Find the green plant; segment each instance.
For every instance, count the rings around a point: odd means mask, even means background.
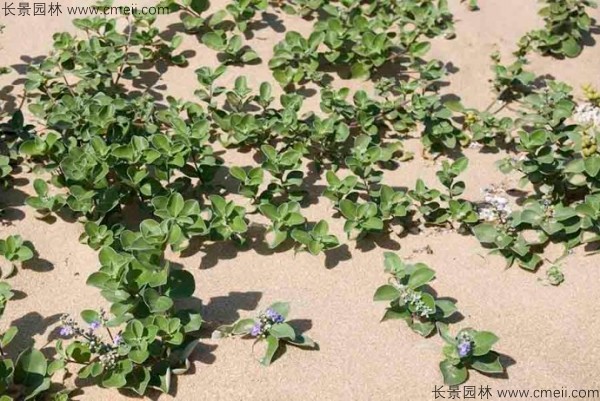
[[[546,272],[546,280],[550,285],[557,286],[564,282],[564,275],[560,267],[561,266],[553,265]]]
[[[545,24],[544,29],[534,30],[530,32],[521,40],[520,44],[521,48],[531,47],[540,53],[555,56],[577,57],[582,51],[583,36],[589,32],[593,21],[587,12],[587,8],[597,8],[597,3],[593,0],[541,0],[544,5],[539,11],[539,15],[543,17]]]
[[[260,60],[256,52],[247,46],[244,46],[240,35],[234,35],[227,39],[226,33],[220,30],[208,32],[202,36],[203,43],[212,49],[221,52],[221,59],[224,64],[245,64],[259,62]]]
[[[21,236],[17,235],[11,235],[4,239],[0,239],[0,255],[7,260],[9,265],[7,269],[2,269],[1,274],[2,277],[9,277],[13,275],[21,264],[33,258],[34,255],[33,246],[29,243],[24,242]]]
[[[18,400],[16,399],[30,400],[37,399],[42,396],[49,396],[53,399],[62,400],[68,400],[68,395],[71,390],[65,390],[52,394],[50,388],[52,383],[51,378],[62,366],[55,361],[49,362],[42,352],[34,348],[30,348],[22,352],[14,361],[3,356],[0,360],[0,390],[2,393],[0,400],[5,401]],[[0,336],[0,342],[2,347],[6,346],[13,340],[17,333],[16,327],[12,327]]]
[[[211,209],[212,215],[209,226],[210,232],[218,238],[227,240],[231,238],[240,242],[245,241],[241,235],[247,231],[247,223],[245,219],[245,209],[240,206],[236,206],[232,200],[228,202],[220,196],[216,195],[210,195],[211,205]]]
[[[346,220],[344,226],[344,230],[349,238],[354,235],[355,230],[357,232],[356,237],[359,238],[372,231],[382,231],[384,227],[383,220],[377,216],[378,212],[377,205],[373,202],[366,202],[362,203],[358,202],[354,202],[348,199],[344,199],[340,201],[339,206],[340,211]]]
[[[282,10],[289,14],[294,15],[299,15],[303,17],[309,17],[313,14],[319,10],[327,3],[326,0],[291,0],[287,2],[281,1],[274,2],[283,9]]]
[[[468,165],[468,159],[462,157],[451,163],[447,161],[442,161],[442,170],[436,172],[438,179],[445,188],[447,192],[443,193],[435,189],[428,188],[422,180],[418,179],[414,190],[409,191],[409,196],[419,203],[418,209],[425,219],[426,223],[437,225],[442,225],[455,222],[466,225],[477,223],[479,219],[472,203],[458,197],[463,194],[465,187],[465,182],[455,180],[461,173],[465,171]]]
[[[535,78],[535,74],[525,69],[527,61],[524,57],[518,57],[512,64],[502,65],[499,52],[495,51],[491,56],[493,64],[492,69],[494,76],[492,80],[492,85],[494,90],[497,94],[497,99],[492,103],[490,107],[494,105],[497,100],[508,102],[518,99],[525,94],[528,94],[531,90],[531,85]]]
[[[114,241],[115,233],[111,230],[105,225],[100,225],[94,222],[87,222],[84,226],[84,233],[82,233],[79,239],[81,243],[85,243],[93,249],[98,250],[105,246],[110,246]]]
[[[267,203],[260,205],[259,208],[260,212],[272,222],[267,231],[272,235],[272,239],[269,243],[269,248],[275,248],[286,240],[290,231],[295,227],[304,223],[305,219],[300,212],[300,205],[296,202],[289,202],[287,203],[283,203],[277,207],[271,204]]]
[[[267,189],[273,195],[287,195],[290,200],[301,201],[306,193],[300,188],[303,180],[303,172],[299,169],[301,165],[302,152],[295,149],[289,149],[282,151],[277,151],[273,146],[267,145],[262,145],[261,150],[266,159],[262,164],[263,169],[269,172],[273,178]]]
[[[325,16],[314,25],[313,31],[307,39],[296,32],[289,32],[283,41],[277,44],[274,49],[275,56],[269,64],[277,81],[284,86],[312,81],[319,82],[323,79],[322,66],[328,64],[348,69],[347,75],[353,78],[368,78],[376,71],[387,63],[408,59],[406,69],[416,67],[430,48],[430,43],[423,39],[442,35],[453,36],[452,16],[445,0],[436,1],[426,0],[412,0],[398,3],[376,2],[364,7],[358,2],[351,1],[338,3],[332,3],[320,1],[300,2],[283,6],[284,10],[306,16],[318,10]],[[400,28],[395,30],[395,24]]]
[[[528,43],[523,42],[513,63],[503,65],[497,53],[492,55],[494,100],[483,111],[446,100],[440,91],[447,73],[446,62],[427,58],[431,38],[453,35],[453,19],[445,0],[419,0],[380,2],[301,0],[270,4],[263,0],[235,0],[224,9],[212,10],[207,0],[167,0],[160,3],[181,14],[184,28],[217,52],[221,64],[213,68],[202,66],[195,71],[199,86],[194,102],[163,96],[140,75],[148,70],[161,76],[169,68],[186,65],[179,34],[169,39],[155,27],[154,18],[139,16],[128,19],[128,29],[121,31],[115,19],[89,18],[74,21],[81,37],[68,33],[56,34],[51,55],[29,69],[25,87],[30,110],[40,123],[36,133],[18,110],[0,131],[0,180],[7,178],[24,156],[44,178],[33,181],[36,195],[25,201],[43,217],[69,210],[85,225],[80,241],[99,251],[101,268],[87,279],[110,304],[110,313],[82,311],[87,330],[66,317],[62,325],[77,337],[57,346],[60,361],[70,368],[77,366],[77,375],[106,387],[127,388],[144,395],[150,387],[169,391],[170,375],[186,372],[202,321],[199,313],[181,308],[195,292],[194,276],[166,261],[166,251],[182,252],[193,242],[233,240],[240,245],[248,241],[250,224],[266,226],[268,246],[274,249],[286,244],[315,255],[340,245],[336,236],[330,233],[328,220],[307,223],[305,208],[322,196],[331,200],[348,236],[359,240],[370,233],[387,234],[436,224],[473,233],[484,246],[531,271],[542,263],[541,253],[550,242],[563,244],[566,252],[581,244],[600,241],[600,158],[596,146],[600,138],[593,115],[581,122],[569,85],[540,77],[526,70]],[[465,381],[469,368],[495,373],[501,372],[490,333],[466,329],[452,339],[443,325],[456,311],[453,301],[438,298],[429,285],[435,273],[423,264],[408,265],[395,256],[386,255],[386,270],[393,275],[390,284],[379,288],[374,298],[391,302],[383,319],[401,318],[418,334],[429,336],[436,325],[448,344],[441,367],[448,385]],[[449,162],[443,154],[474,143],[516,154],[499,164],[503,171],[516,170],[533,190],[517,207],[496,197],[479,204],[465,198],[465,183],[458,178],[469,166],[465,156]],[[315,20],[312,32],[303,35],[290,30],[275,48],[269,67],[286,92],[276,98],[271,81],[252,89],[248,78],[227,65],[259,62],[258,56],[241,38],[250,36],[258,15],[271,5]],[[255,319],[245,319],[217,330],[225,335],[251,335],[267,343],[263,364],[269,364],[283,342],[313,348],[317,345],[285,323],[288,304],[276,303]],[[402,146],[407,137],[420,136],[422,156],[442,158],[436,189],[421,179],[409,190],[391,184],[390,171],[396,174],[413,155]],[[372,79],[372,89],[355,91],[328,81],[333,70],[343,78]],[[299,85],[318,85],[315,97],[319,110],[311,107]],[[229,156],[237,150],[256,160],[237,167]],[[142,222],[133,230],[126,216],[132,208],[139,212]],[[558,50],[573,53],[571,37],[581,38],[569,31]],[[585,92],[591,111],[598,104],[598,93],[589,88]],[[320,194],[316,189],[324,173],[327,184]],[[560,282],[560,272],[552,270],[550,282]],[[240,195],[250,200],[247,208],[237,203]],[[388,76],[387,66],[394,66],[394,76]],[[57,189],[52,196],[47,182]]]
[[[461,0],[461,3],[468,2],[468,7],[470,11],[475,11],[479,10],[479,7],[478,0]]]
[[[12,184],[12,174],[15,166],[20,163],[19,147],[23,142],[31,138],[33,134],[33,125],[26,124],[21,109],[13,112],[9,120],[3,122],[4,114],[0,112],[0,188],[9,188]],[[0,76],[2,71],[0,67]]]
[[[248,27],[248,21],[252,20],[258,11],[266,11],[268,4],[268,0],[235,0],[227,5],[225,9],[233,18],[236,24],[237,29],[242,32],[246,31]]]
[[[411,329],[424,337],[429,336],[435,329],[436,322],[443,321],[452,316],[457,310],[453,300],[438,298],[429,288],[428,283],[435,278],[435,272],[423,263],[411,264],[404,263],[395,253],[385,252],[385,272],[392,275],[388,284],[379,287],[374,294],[374,301],[389,301],[390,305],[383,316],[382,321],[396,319],[404,320]]]
[[[168,261],[164,261],[164,248],[174,240],[168,228],[169,220],[160,224],[152,220],[144,220],[140,226],[140,233],[126,230],[115,233],[115,242],[101,246],[99,256],[101,266],[99,270],[88,277],[87,284],[100,289],[103,296],[111,305],[111,318],[107,313],[88,310],[82,312],[81,317],[90,326],[87,330],[80,327],[78,323],[66,316],[62,320],[61,335],[75,338],[66,347],[59,343],[56,348],[64,365],[79,364],[78,373],[79,378],[88,378],[105,387],[127,388],[143,395],[150,386],[167,393],[170,389],[171,375],[184,373],[190,366],[188,358],[198,342],[192,334],[200,328],[203,321],[197,312],[180,308],[174,302],[191,297],[195,290],[194,278],[189,272],[173,269]],[[105,328],[108,340],[98,333],[101,328]],[[177,205],[177,199],[172,197],[170,205]],[[88,232],[99,227],[88,225]]]
[[[230,169],[230,175],[240,182],[238,192],[242,195],[256,201],[260,185],[263,183],[264,176],[263,169],[259,167],[252,168],[247,171],[241,167],[233,166]]]
[[[90,379],[107,388],[122,388],[131,390],[141,395],[145,394],[148,388],[154,388],[166,393],[170,390],[171,376],[184,373],[190,368],[189,356],[197,344],[197,340],[186,341],[185,337],[191,326],[196,330],[200,322],[184,324],[180,318],[164,316],[159,314],[149,316],[141,320],[131,319],[116,333],[111,332],[123,325],[122,319],[109,319],[105,312],[86,310],[81,313],[82,318],[90,327],[85,329],[67,315],[62,317],[61,335],[74,338],[66,345],[60,340],[56,346],[60,363],[67,367],[72,364],[79,365],[78,377],[82,379]],[[106,332],[106,337],[99,333],[103,328]],[[161,298],[157,298],[157,306]]]
[[[254,345],[262,341],[266,341],[266,348],[264,356],[258,360],[262,365],[269,366],[275,357],[277,352],[282,344],[290,344],[298,347],[310,349],[317,349],[318,345],[308,336],[301,334],[288,323],[285,322],[288,316],[290,308],[289,303],[283,302],[278,302],[271,305],[255,319],[242,319],[231,325],[218,327],[212,337],[220,338],[226,336],[250,336],[256,338]]]
[[[14,295],[14,294],[11,290],[11,285],[5,282],[0,282],[0,317],[2,316],[6,308],[6,306],[8,302]]]
[[[321,220],[310,229],[295,228],[291,232],[291,237],[299,244],[298,248],[302,250],[308,250],[311,254],[316,255],[323,251],[333,249],[339,246],[339,239],[334,235],[329,233],[328,223],[324,220]]]
[[[506,103],[501,103],[499,108],[492,112],[486,110],[482,111],[472,108],[468,108],[457,101],[447,101],[444,105],[454,112],[458,113],[463,120],[463,130],[469,133],[471,144],[482,145],[491,148],[495,148],[506,145],[513,142],[512,134],[515,124],[513,118],[506,116],[499,117],[496,115]],[[493,107],[496,101],[489,108]]]
[[[283,86],[311,81],[320,82],[323,78],[323,74],[318,71],[319,63],[318,54],[316,50],[323,40],[325,35],[321,32],[313,32],[307,39],[297,32],[292,31],[286,33],[284,40],[274,47],[274,56],[269,62],[269,66],[273,71],[274,78]]]
[[[31,196],[26,199],[25,203],[36,210],[39,218],[45,218],[58,211],[67,204],[64,196],[60,195],[49,195],[49,189],[47,183],[41,179],[36,179],[33,185],[37,196]]]
[[[0,334],[0,400],[3,401],[39,399],[43,396],[51,397],[55,400],[66,401],[71,390],[67,389],[57,391],[51,390],[52,376],[63,367],[59,361],[49,361],[39,349],[29,348],[21,352],[16,359],[12,359],[5,353],[6,347],[18,336],[18,328],[10,325],[7,330]],[[7,303],[14,295],[9,284],[0,281],[0,319],[3,314]]]
[[[203,15],[210,7],[210,2],[206,0],[162,0],[158,6],[167,8],[172,12],[179,12],[182,23],[188,33],[199,35],[203,44],[219,52],[219,60],[225,64],[244,64],[260,62],[258,54],[248,46],[244,44],[241,36],[234,31],[244,34],[250,33],[250,24],[258,11],[264,11],[267,6],[267,0],[237,0],[230,2],[224,9],[220,9],[205,17]]]
[[[478,331],[471,328],[461,329],[455,337],[450,335],[447,324],[441,323],[437,323],[437,328],[440,335],[446,343],[443,349],[443,354],[445,358],[439,365],[446,385],[458,385],[464,383],[468,378],[469,374],[468,370],[473,369],[486,374],[494,374],[503,373],[505,369],[500,360],[499,354],[492,350],[492,348],[498,340],[498,337],[489,331]]]

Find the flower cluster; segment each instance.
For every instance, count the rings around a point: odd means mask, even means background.
[[[584,125],[591,125],[595,126],[600,127],[600,107],[595,106],[590,103],[584,103],[577,106],[574,115],[574,120],[578,123]]]
[[[511,209],[507,198],[495,194],[496,190],[487,188],[481,189],[484,194],[484,199],[485,205],[478,208],[478,213],[480,220],[487,221],[499,221],[504,222],[512,210]]]
[[[280,314],[272,308],[268,308],[267,310],[263,312],[259,315],[258,320],[253,326],[250,334],[255,337],[260,337],[265,336],[274,324],[279,324],[284,322],[285,318]]]
[[[468,332],[462,331],[457,336],[457,342],[458,340],[457,348],[459,356],[462,358],[469,356],[472,350],[473,343],[473,339]]]
[[[413,290],[402,284],[397,282],[395,286],[400,292],[400,296],[399,300],[405,305],[410,305],[414,311],[415,314],[422,317],[426,317],[435,313],[435,310],[425,304],[422,299],[422,292]]]
[[[96,332],[106,323],[105,312],[101,311],[99,320],[96,320],[90,323],[87,329],[80,327],[78,323],[67,314],[60,316],[61,326],[59,334],[64,337],[72,337],[87,345],[89,349],[93,354],[97,354],[99,362],[106,368],[110,368],[115,366],[118,356],[118,347],[122,339],[120,333],[113,337],[107,327],[107,330],[112,339],[112,342],[105,342],[101,336]]]

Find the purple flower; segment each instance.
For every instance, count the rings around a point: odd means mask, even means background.
[[[270,308],[266,310],[265,314],[267,318],[273,321],[273,323],[283,323],[285,319],[283,316],[271,308]]]
[[[71,327],[67,326],[62,326],[60,329],[59,334],[64,337],[70,336],[73,334],[73,330]]]
[[[113,344],[116,346],[119,346],[122,340],[122,336],[119,334],[115,335],[115,336],[113,340]]]
[[[471,349],[472,347],[470,342],[460,342],[458,345],[458,353],[461,358],[468,356],[471,351]]]
[[[261,333],[262,329],[262,325],[259,323],[255,323],[255,325],[253,326],[250,334],[255,337],[259,335]]]
[[[97,330],[101,326],[101,322],[97,321],[93,321],[90,325],[90,329],[93,331]]]

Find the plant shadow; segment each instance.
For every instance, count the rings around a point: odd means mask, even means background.
[[[44,317],[37,312],[29,312],[23,316],[12,321],[9,326],[18,328],[18,333],[14,340],[7,346],[5,350],[7,354],[15,357],[22,351],[35,345],[34,336],[44,334],[49,327],[55,325],[60,319],[61,314],[56,314]],[[54,353],[53,349],[48,348],[43,350],[44,354],[49,358]],[[52,335],[53,331],[51,331],[48,336],[48,343],[52,341]]]
[[[246,292],[241,292],[233,291],[227,295],[214,297],[210,298],[206,303],[201,305],[202,316],[204,320],[221,325],[231,324],[241,318],[240,311],[254,311],[257,307],[263,295],[261,292],[254,291]]]
[[[509,356],[505,354],[498,353],[501,365],[505,368],[504,372],[500,373],[491,373],[477,372],[480,374],[487,377],[495,379],[501,379],[505,380],[509,379],[508,368],[516,364],[516,360]]]

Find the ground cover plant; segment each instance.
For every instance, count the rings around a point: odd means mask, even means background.
[[[520,46],[526,47],[530,46],[537,51],[554,56],[571,57],[577,57],[582,51],[584,35],[588,35],[592,24],[592,19],[587,12],[589,8],[596,8],[598,4],[594,1],[575,1],[553,0],[543,0],[544,5],[539,11],[539,15],[543,17],[545,24],[544,29],[534,30],[521,39]]]
[[[585,87],[586,100],[575,99],[571,85],[528,71],[527,58],[532,50],[555,56],[577,57],[583,50],[582,39],[593,24],[585,9],[594,3],[548,0],[540,11],[547,26],[528,34],[516,44],[514,60],[505,65],[497,53],[491,55],[493,103],[481,110],[442,95],[449,61],[430,58],[431,40],[452,40],[455,20],[445,0],[381,1],[232,1],[223,9],[214,10],[208,1],[164,0],[160,4],[180,16],[184,29],[167,39],[159,30],[156,16],[132,15],[125,22],[105,16],[74,19],[75,33],[56,33],[48,56],[27,66],[22,104],[0,124],[0,186],[9,188],[18,169],[31,169],[34,194],[23,200],[44,224],[66,216],[83,225],[79,240],[98,253],[98,268],[85,282],[100,291],[106,304],[81,311],[79,318],[63,315],[52,358],[31,347],[13,359],[2,351],[18,333],[13,326],[0,336],[0,400],[41,399],[67,400],[73,389],[58,378],[73,375],[98,385],[146,395],[152,390],[173,392],[172,377],[189,372],[205,322],[197,309],[188,307],[197,289],[193,274],[168,260],[191,249],[194,243],[231,241],[241,248],[257,244],[251,228],[260,227],[259,241],[272,252],[292,249],[317,255],[333,251],[347,241],[359,242],[372,238],[400,238],[422,231],[442,229],[476,237],[483,247],[528,271],[536,271],[544,262],[544,249],[551,244],[562,244],[565,256],[578,246],[600,242],[600,95],[594,87]],[[448,326],[460,315],[453,299],[440,296],[431,286],[437,272],[422,263],[411,263],[387,252],[384,263],[389,282],[375,290],[374,300],[389,303],[382,320],[403,320],[418,335],[444,340],[441,379],[450,386],[466,382],[470,369],[493,375],[506,372],[506,361],[492,349],[498,339],[494,333],[464,327],[451,336]],[[320,346],[288,320],[289,303],[276,302],[253,317],[215,328],[213,337],[251,337],[266,350],[259,362],[268,367],[287,345],[316,350]],[[151,89],[138,91],[133,83],[142,73],[189,68],[186,52],[181,50],[182,35],[193,35],[218,54],[218,67],[197,67],[195,99],[155,98]],[[517,205],[496,190],[486,189],[483,199],[468,199],[461,175],[470,168],[468,157],[455,155],[468,147],[507,154],[497,167],[504,173],[518,173],[531,192]],[[264,61],[246,42],[266,10],[314,21],[310,35],[289,30],[273,48],[273,58]],[[422,156],[438,166],[436,183],[419,179],[402,188],[390,184],[390,174],[416,156],[404,147],[408,138],[419,138]],[[17,235],[0,239],[0,254],[10,266],[0,277],[10,277],[20,264],[34,258],[33,246]],[[222,77],[241,65],[263,63],[273,78],[253,87],[241,72],[227,85]],[[330,201],[330,218],[311,220],[314,197]],[[224,152],[252,153],[252,165],[234,165]],[[546,275],[548,284],[559,285],[565,277],[554,262]],[[320,110],[305,111],[308,87],[315,87]],[[0,313],[13,295],[8,282],[0,282]],[[373,89],[352,90],[344,83],[351,78]],[[345,239],[330,229],[331,221],[342,220]],[[139,221],[128,220],[130,209],[138,211]],[[471,0],[466,6],[475,11],[479,4]],[[321,176],[326,185],[321,189],[315,184]]]
[[[390,301],[390,305],[386,310],[382,320],[400,319],[405,320],[409,327],[414,331],[425,337],[431,334],[435,329],[436,322],[443,321],[457,312],[456,304],[450,299],[436,298],[435,294],[428,290],[428,284],[435,276],[435,272],[426,265],[421,263],[413,264],[405,264],[395,253],[385,253],[385,271],[393,275],[389,284],[384,285],[375,290],[374,301]]]
[[[265,341],[267,345],[264,356],[259,359],[260,363],[266,366],[270,365],[282,344],[289,344],[303,348],[315,349],[319,347],[311,338],[296,331],[293,326],[285,322],[288,317],[290,309],[289,303],[283,302],[278,302],[271,305],[255,319],[242,319],[236,322],[232,325],[219,327],[213,334],[214,337],[219,338],[226,336],[250,336],[256,338],[254,345],[261,341]]]

